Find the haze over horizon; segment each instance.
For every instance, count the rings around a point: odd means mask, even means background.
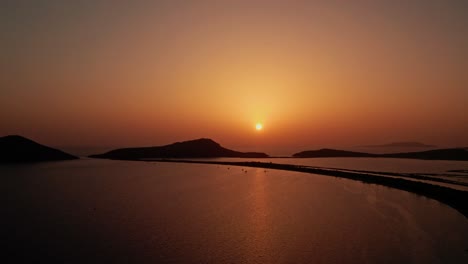
[[[247,1],[110,1],[24,0],[1,2],[0,7],[1,36],[0,63],[0,135],[19,134],[45,144],[55,146],[107,146],[112,147],[165,145],[178,141],[200,138],[211,138],[226,147],[243,151],[261,151],[286,154],[314,147],[330,147],[341,148],[404,141],[416,141],[442,147],[468,147],[468,27],[468,2],[459,0],[439,1],[286,1],[251,0]],[[257,123],[264,125],[261,130],[254,129]]]

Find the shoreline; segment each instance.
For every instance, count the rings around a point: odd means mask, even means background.
[[[364,183],[382,185],[388,187],[405,191],[418,195],[424,196],[438,201],[453,208],[468,218],[468,192],[454,189],[442,186],[399,178],[395,178],[382,176],[382,177],[348,171],[329,170],[298,165],[283,164],[251,161],[247,162],[208,161],[190,160],[155,159],[153,160],[136,160],[134,161],[155,162],[178,163],[207,164],[216,165],[224,165],[250,167],[290,171],[300,172],[348,179],[360,181]]]

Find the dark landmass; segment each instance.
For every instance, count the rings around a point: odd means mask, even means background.
[[[391,177],[379,176],[363,173],[349,171],[333,170],[322,168],[295,165],[259,162],[234,162],[212,161],[177,160],[166,159],[160,159],[147,162],[164,162],[187,163],[210,164],[237,166],[262,168],[292,171],[323,175],[356,180],[366,183],[372,184],[376,184],[398,189],[410,192],[430,198],[441,202],[455,209],[461,213],[468,219],[468,214],[468,192],[438,185],[423,182]]]
[[[468,170],[461,169],[459,170],[448,170],[448,172],[452,172],[461,173],[468,174]]]
[[[240,152],[224,148],[214,141],[210,139],[204,138],[200,139],[175,143],[163,146],[132,148],[126,148],[113,150],[103,154],[93,155],[89,157],[96,158],[114,159],[123,160],[134,160],[158,158],[205,158],[228,157],[251,158],[265,158],[269,156],[265,153],[249,152]]]
[[[362,147],[377,148],[392,148],[396,147],[405,148],[435,148],[438,146],[432,145],[428,145],[423,143],[417,142],[393,142],[393,143],[378,145],[370,145],[364,146]]]
[[[24,137],[16,135],[9,135],[11,136],[0,137],[0,163],[36,162],[49,161],[70,160],[77,159],[79,158],[59,150],[42,145]]]
[[[304,157],[317,157],[315,158],[322,157],[373,157],[376,155],[374,154],[365,153],[361,152],[357,152],[341,150],[330,149],[324,148],[326,149],[314,150],[304,151],[294,154],[293,157],[301,158]]]
[[[399,153],[385,154],[381,154],[385,157],[398,158],[420,159],[429,160],[453,160],[468,161],[468,151],[464,148],[452,148],[450,149],[440,149],[417,152]]]
[[[308,158],[331,157],[361,157],[402,158],[411,159],[434,160],[449,160],[468,161],[468,150],[465,148],[453,148],[449,149],[440,149],[424,151],[416,152],[395,153],[385,154],[375,154],[360,152],[355,152],[339,150],[325,149],[310,151],[305,151],[294,154],[293,157],[298,158]]]

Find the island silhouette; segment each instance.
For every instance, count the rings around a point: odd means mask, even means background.
[[[227,157],[250,158],[265,158],[270,157],[266,154],[257,152],[241,152],[232,150],[222,147],[219,143],[207,138],[202,138],[198,139],[181,142],[177,142],[169,145],[149,147],[131,148],[125,148],[113,150],[103,154],[91,155],[88,157],[97,158],[127,160],[161,158],[208,158]]]
[[[219,158],[223,157],[242,158],[270,158],[268,154],[261,152],[242,152],[228,149],[211,139],[207,138],[201,138],[160,146],[144,147],[122,148],[109,151],[105,153],[90,155],[89,157],[94,158],[124,160],[136,160],[170,158]],[[13,162],[30,162],[53,161],[79,159],[77,157],[57,149],[42,145],[30,139],[17,135],[10,135],[8,136],[0,137],[0,162],[4,163]],[[302,151],[292,155],[293,158],[328,158],[351,157],[382,158],[397,158],[431,160],[449,160],[468,161],[468,148],[458,148],[436,149],[414,152],[405,152],[380,154],[324,148],[323,149]],[[407,145],[410,143],[415,146],[424,144],[415,144],[415,142],[401,142]],[[392,143],[387,146],[393,146],[401,143]]]
[[[389,154],[376,154],[361,152],[346,151],[344,150],[327,149],[311,150],[299,152],[294,154],[293,157],[298,158],[313,158],[336,157],[362,157],[385,158],[401,158],[410,159],[433,160],[449,160],[468,161],[468,148],[450,148],[448,149],[439,149],[415,152],[387,153]]]
[[[298,158],[319,158],[340,157],[374,157],[377,155],[375,154],[366,153],[362,152],[358,152],[342,150],[323,148],[324,149],[314,150],[308,150],[300,152],[293,154],[293,157]]]
[[[106,153],[91,155],[88,157],[105,159],[128,160],[137,160],[163,158],[219,158],[223,157],[244,158],[267,158],[271,156],[261,152],[242,152],[228,149],[223,147],[218,143],[211,139],[207,138],[198,139],[180,142],[162,146],[144,147],[123,148],[112,150]],[[400,158],[430,160],[455,160],[464,161],[468,160],[468,152],[467,148],[436,149],[416,152],[406,152],[379,154],[325,148],[317,150],[308,150],[299,152],[292,155],[293,158],[326,158],[349,157],[384,158]]]
[[[78,159],[78,157],[72,155],[64,152],[60,150],[45,146],[26,138],[18,135],[10,135],[8,136],[0,137],[0,163],[30,162],[54,161]]]
[[[373,148],[393,148],[397,147],[402,148],[435,148],[438,146],[426,144],[420,142],[412,141],[403,141],[401,142],[394,142],[386,144],[376,145],[366,145],[362,147]]]

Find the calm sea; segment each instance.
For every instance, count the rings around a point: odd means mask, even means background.
[[[220,158],[210,160],[223,161],[253,161],[300,165],[307,166],[325,168],[335,170],[365,171],[377,175],[382,175],[382,172],[387,173],[391,173],[402,174],[402,176],[412,176],[410,174],[429,177],[439,178],[462,183],[462,185],[450,184],[441,184],[443,183],[427,180],[426,182],[433,184],[437,184],[457,189],[468,191],[468,161],[427,160],[386,158],[278,158],[256,159]]]
[[[403,191],[339,178],[293,172],[215,165],[115,161],[85,159],[85,160],[37,164],[0,166],[1,183],[1,251],[7,253],[3,263],[39,262],[72,263],[468,263],[468,220],[455,210],[439,202]],[[457,163],[449,169],[466,169],[466,163]],[[327,163],[326,167],[359,166]]]

